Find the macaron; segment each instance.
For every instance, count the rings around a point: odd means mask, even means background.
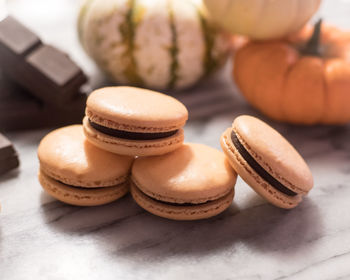
[[[217,215],[225,210],[231,205],[234,195],[234,188],[237,176],[223,153],[215,149],[201,144],[187,143],[182,145],[179,149],[165,155],[145,157],[141,157],[136,159],[132,168],[131,177],[131,194],[138,205],[153,214],[162,217],[175,220],[195,220],[208,218]]]
[[[278,207],[288,209],[296,207],[313,187],[313,176],[308,166],[302,157],[288,141],[279,133],[271,127],[262,121],[252,116],[243,115],[236,118],[231,127],[224,132],[221,137],[221,145],[232,166],[237,172],[240,177],[260,195],[268,201]]]
[[[185,124],[188,118],[188,112],[185,106],[180,102],[174,98],[158,92],[134,87],[105,87],[92,92],[87,101],[86,111],[86,115],[83,121],[84,131],[88,140],[99,148],[122,155],[142,156],[159,155],[170,152],[178,148],[182,145],[184,138],[184,133],[182,128]]]
[[[82,125],[72,125],[55,130],[44,137],[41,141],[38,148],[38,156],[40,164],[39,180],[44,190],[50,195],[63,202],[74,205],[85,206],[92,206],[105,204],[116,200],[125,195],[129,189],[129,178],[133,157],[119,155],[102,150],[93,145],[87,141],[84,135]]]

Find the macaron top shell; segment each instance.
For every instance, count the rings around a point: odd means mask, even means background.
[[[178,149],[172,152],[162,156],[145,157],[136,159],[132,169],[132,180],[140,190],[152,198],[166,202],[179,203],[202,203],[220,198],[230,192],[234,186],[236,181],[236,174],[231,167],[228,161],[223,153],[213,148],[200,144],[187,143]]]
[[[55,130],[44,137],[41,142],[38,149],[38,155],[40,163],[40,167],[45,174],[68,185],[88,187],[95,187],[112,186],[126,181],[128,175],[134,158],[129,156],[122,156],[102,150],[89,143],[85,138],[82,125],[72,125]]]
[[[180,102],[174,98],[154,91],[132,87],[107,87],[93,91],[87,101],[86,115],[94,122],[112,128],[129,131],[138,132],[148,131],[152,132],[163,131],[171,131],[182,127],[186,123],[188,116],[188,112],[185,106]]]
[[[239,140],[245,147],[253,158],[269,173],[276,179],[289,188],[301,194],[306,193],[313,187],[313,179],[312,174],[308,166],[300,155],[288,141],[280,134],[270,126],[258,119],[251,116],[242,115],[236,118],[233,123],[232,127]]]

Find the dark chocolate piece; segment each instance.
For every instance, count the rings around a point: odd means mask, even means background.
[[[0,134],[0,175],[1,175],[19,166],[19,162],[17,154],[12,144],[4,135]]]
[[[169,137],[177,133],[178,130],[171,131],[167,132],[155,133],[148,133],[132,132],[114,129],[103,126],[93,122],[89,119],[89,123],[94,129],[107,135],[119,138],[131,140],[151,140],[160,139],[164,138]]]
[[[84,116],[84,111],[86,103],[87,94],[78,93],[75,98],[63,107],[58,107],[46,105],[41,102],[36,98],[32,96],[24,89],[5,78],[0,71],[0,131],[8,131],[24,129],[32,129],[63,126],[68,124],[81,123]]]
[[[11,158],[4,160],[0,161],[0,175],[2,175],[18,167],[19,166],[19,162],[18,157],[11,157]]]
[[[231,139],[235,147],[238,151],[240,154],[249,165],[259,176],[273,187],[279,191],[289,196],[295,196],[298,194],[291,190],[286,187],[267,172],[249,153],[241,143],[238,138],[235,132],[233,130],[231,134]]]
[[[4,135],[0,134],[0,161],[2,161],[8,159],[12,157],[16,157],[16,152],[12,144]]]
[[[40,45],[41,41],[39,37],[12,17],[9,16],[0,22],[0,42],[5,45],[7,48],[12,50],[16,55],[24,56]]]
[[[88,80],[79,67],[64,53],[54,47],[43,45],[37,36],[12,17],[8,17],[0,22],[0,65],[4,73],[43,102],[56,106],[65,104],[75,96],[79,91],[81,86]]]

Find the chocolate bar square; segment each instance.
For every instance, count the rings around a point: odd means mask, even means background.
[[[19,162],[17,154],[12,144],[4,135],[0,134],[0,175],[1,175],[19,166]]]
[[[24,56],[41,44],[41,41],[37,35],[36,35],[12,17],[8,17],[1,21],[0,22],[0,42],[5,45],[8,49],[12,50],[15,54]]]
[[[15,84],[11,81],[5,78],[0,71],[0,131],[7,131],[27,129],[32,129],[61,126],[76,123],[81,123],[84,113],[87,95],[78,91],[75,97],[67,103],[64,107],[60,107],[44,104],[39,100],[28,93],[28,91]]]
[[[3,160],[13,157],[16,153],[14,148],[12,144],[4,135],[0,133],[0,161]]]
[[[14,81],[40,100],[53,106],[62,106],[69,102],[79,91],[81,87],[87,80],[86,76],[78,66],[63,52],[51,46],[44,45],[36,35],[12,17],[8,17],[0,22],[0,66],[3,72]]]

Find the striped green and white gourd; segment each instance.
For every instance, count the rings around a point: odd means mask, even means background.
[[[171,88],[180,89],[192,86],[202,78],[207,76],[224,64],[229,52],[229,38],[221,32],[208,20],[207,15],[201,0],[85,0],[81,8],[78,24],[79,38],[85,50],[96,62],[103,71],[115,81],[119,83],[158,89],[166,89]]]

